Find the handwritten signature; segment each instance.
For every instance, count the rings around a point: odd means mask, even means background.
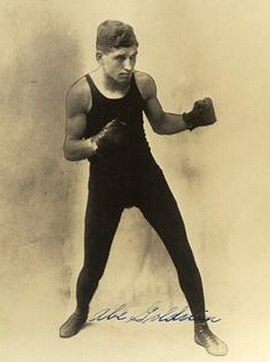
[[[105,308],[98,312],[92,317],[87,320],[90,322],[97,321],[97,322],[114,320],[119,321],[126,322],[135,322],[143,324],[149,322],[176,322],[193,321],[194,319],[187,306],[181,309],[175,306],[171,307],[170,309],[165,312],[161,312],[160,307],[161,302],[157,301],[151,305],[144,311],[141,313],[134,315],[129,312],[126,302],[114,308]],[[205,312],[205,317],[206,321],[214,323],[221,321],[221,319],[210,315],[208,309]]]

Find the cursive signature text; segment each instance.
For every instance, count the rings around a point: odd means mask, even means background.
[[[105,308],[98,312],[88,319],[89,322],[97,321],[97,322],[114,320],[118,321],[127,322],[135,322],[143,324],[149,322],[176,322],[193,321],[194,319],[187,306],[181,309],[175,306],[171,307],[167,311],[163,312],[161,309],[161,302],[155,302],[147,308],[142,312],[138,314],[131,314],[126,303],[121,304],[114,308]],[[222,319],[216,317],[209,314],[208,309],[205,312],[205,320],[209,322],[216,323]]]

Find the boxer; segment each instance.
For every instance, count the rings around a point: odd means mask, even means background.
[[[105,269],[111,246],[124,208],[136,207],[140,209],[143,215],[156,231],[166,248],[176,269],[180,287],[186,298],[194,319],[194,338],[196,343],[205,348],[208,353],[217,356],[227,354],[227,345],[211,332],[205,317],[205,302],[201,278],[186,232],[185,226],[176,201],[167,183],[164,175],[153,156],[145,135],[143,114],[145,114],[155,132],[159,134],[174,134],[187,130],[192,131],[199,127],[213,125],[216,121],[216,117],[213,102],[208,98],[196,101],[191,111],[180,114],[165,112],[157,97],[157,88],[154,80],[150,75],[135,68],[138,51],[138,42],[132,27],[119,21],[109,20],[99,25],[97,30],[96,57],[99,67],[82,77],[71,86],[66,99],[67,116],[64,146],[64,154],[67,160],[75,161],[87,159],[90,163],[89,193],[85,217],[84,250],[84,262],[77,281],[76,294],[77,305],[75,311],[60,328],[60,337],[69,338],[78,333],[87,320],[90,304]]]

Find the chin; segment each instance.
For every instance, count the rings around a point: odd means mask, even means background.
[[[131,74],[126,76],[120,75],[119,76],[117,80],[117,82],[122,84],[125,83],[129,83],[131,79]]]

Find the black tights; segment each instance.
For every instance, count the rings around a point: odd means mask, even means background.
[[[156,164],[128,180],[124,178],[115,179],[110,175],[106,175],[93,169],[90,176],[89,187],[89,194],[85,219],[85,245],[84,264],[79,276],[77,284],[77,306],[82,309],[87,308],[97,288],[99,281],[103,274],[109,254],[113,238],[120,220],[122,212],[125,207],[137,206],[159,235],[170,255],[177,271],[179,283],[188,303],[195,320],[201,321],[205,320],[205,305],[202,284],[200,274],[195,262],[191,248],[188,241],[184,224],[176,202],[169,188],[162,172]]]

